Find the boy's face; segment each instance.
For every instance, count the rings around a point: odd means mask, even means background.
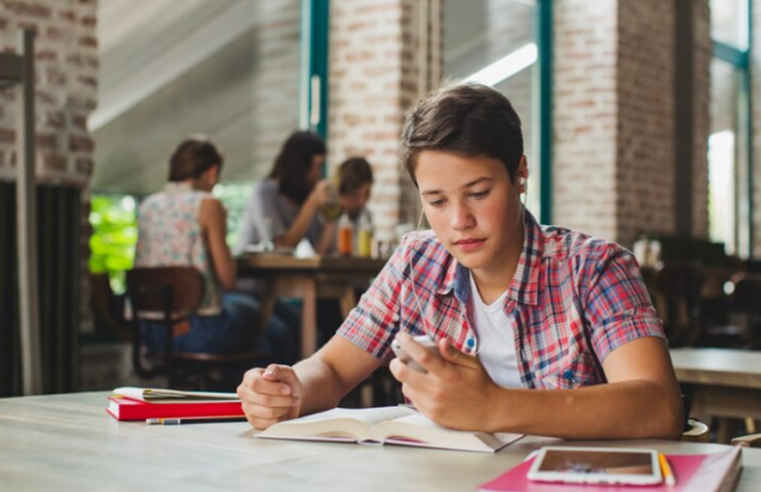
[[[450,153],[437,151],[422,151],[418,157],[415,173],[425,214],[436,235],[448,251],[462,264],[471,270],[497,272],[507,267],[516,247],[516,241],[522,241],[522,220],[519,185],[511,180],[503,163],[499,160],[489,157],[465,157]],[[521,166],[525,166],[525,160],[521,160]]]

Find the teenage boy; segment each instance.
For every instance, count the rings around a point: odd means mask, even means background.
[[[455,429],[512,432],[576,439],[673,438],[681,433],[682,403],[660,321],[656,316],[633,255],[619,245],[562,228],[540,226],[520,201],[528,175],[519,117],[503,94],[482,85],[460,85],[442,89],[422,101],[408,114],[401,141],[403,163],[418,188],[424,213],[433,231],[409,234],[336,334],[319,352],[294,366],[273,365],[248,371],[238,389],[249,423],[263,429],[276,422],[335,407],[341,398],[393,355],[389,344],[398,336],[403,349],[428,371],[419,373],[395,358],[389,368],[402,385],[402,392],[420,412],[441,425]],[[436,341],[438,355],[416,343],[410,336],[427,333]]]

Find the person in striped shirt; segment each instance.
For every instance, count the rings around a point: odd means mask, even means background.
[[[657,317],[633,255],[618,244],[560,227],[539,225],[520,200],[527,187],[528,172],[519,118],[505,95],[479,84],[461,84],[438,90],[417,104],[407,115],[401,144],[403,162],[419,191],[423,212],[432,230],[409,233],[334,337],[314,355],[292,367],[277,365],[249,370],[237,390],[251,425],[263,429],[276,422],[335,407],[342,397],[392,356],[390,344],[397,337],[405,350],[426,372],[416,371],[396,358],[390,361],[390,372],[401,382],[404,395],[421,413],[440,425],[461,430],[522,433],[574,439],[675,438],[682,432],[682,404],[661,321]],[[411,338],[424,333],[436,341],[436,352],[425,348]]]

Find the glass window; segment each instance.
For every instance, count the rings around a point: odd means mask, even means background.
[[[719,42],[722,49],[716,52],[710,68],[710,117],[711,125],[708,145],[709,189],[709,235],[711,240],[724,243],[726,253],[745,258],[750,257],[750,194],[747,188],[749,181],[749,118],[747,76],[747,31],[741,27],[747,25],[747,0],[727,1],[715,1],[711,0],[711,31],[715,42]]]
[[[193,133],[208,133],[221,147],[225,155],[225,165],[221,177],[223,181],[252,181],[266,174],[281,144],[299,124],[299,76],[300,0],[187,1],[153,0],[136,9],[132,0],[105,0],[99,3],[98,26],[100,65],[99,69],[98,108],[87,121],[96,143],[96,165],[91,186],[96,191],[145,195],[159,190],[166,181],[169,154],[182,139]]]
[[[711,36],[713,40],[723,43],[741,50],[748,49],[748,0],[710,0],[711,18]]]
[[[535,1],[525,0],[444,0],[444,76],[449,79],[477,81],[493,87],[506,95],[521,118],[524,138],[524,150],[530,169],[528,207],[539,217],[539,169],[538,154],[539,145],[537,121],[538,101],[538,73],[536,31],[537,5]]]
[[[91,220],[92,229],[90,269],[94,272],[109,272],[115,292],[124,291],[124,270],[131,269],[137,235],[135,196],[144,196],[161,190],[168,179],[168,157],[181,140],[194,133],[208,133],[219,145],[225,157],[220,184],[214,191],[228,209],[228,243],[233,245],[252,182],[266,176],[284,140],[299,124],[301,0],[275,0],[199,1],[151,0],[135,8],[133,0],[101,0],[98,7],[99,68],[98,107],[86,122],[95,139],[95,172],[90,184],[93,191]]]

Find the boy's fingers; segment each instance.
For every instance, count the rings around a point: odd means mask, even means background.
[[[477,357],[465,353],[452,346],[448,339],[441,339],[438,343],[439,352],[446,361],[462,366],[474,368],[479,368],[481,364]]]
[[[422,346],[406,333],[403,333],[398,336],[401,346],[409,356],[430,373],[438,374],[445,368],[446,364],[438,352],[438,347],[430,348]]]

